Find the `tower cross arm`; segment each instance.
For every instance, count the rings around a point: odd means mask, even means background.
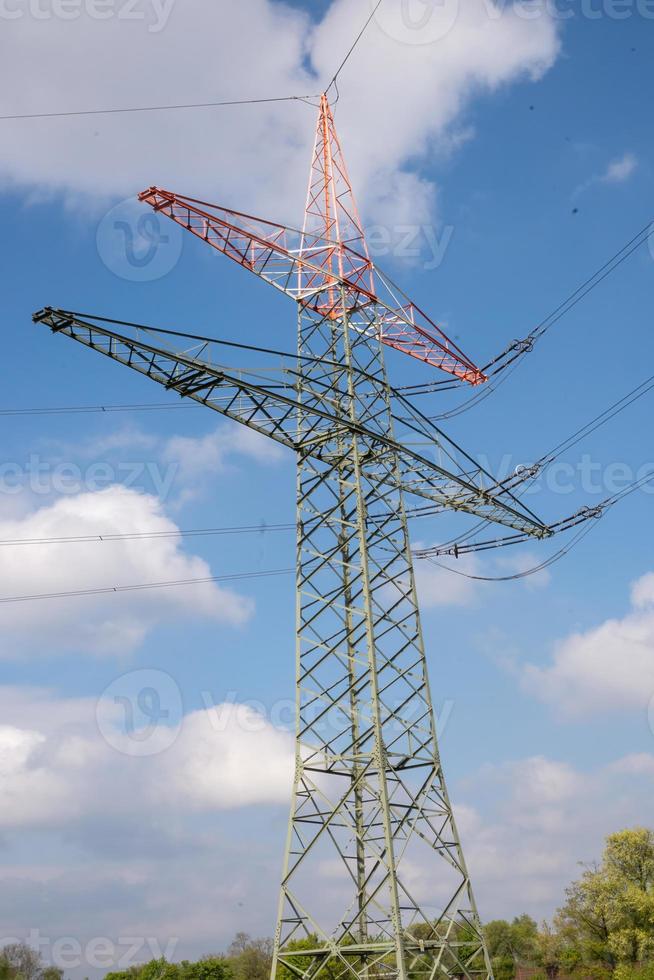
[[[350,318],[361,312],[368,322],[375,321],[384,344],[441,370],[472,386],[484,383],[487,377],[430,318],[375,267],[365,251],[357,251],[358,242],[348,243],[330,238],[333,228],[303,231],[156,187],[151,187],[139,194],[139,199],[245,269],[308,309],[336,320],[342,315],[343,298]]]
[[[281,353],[272,372],[268,370],[263,381],[261,373],[253,369],[240,370],[224,366],[212,359],[212,345],[239,347],[193,335],[155,329],[48,307],[34,314],[34,321],[148,377],[165,388],[195,401],[276,441],[301,454],[327,460],[327,446],[338,432],[356,435],[369,452],[362,465],[373,478],[380,459],[396,458],[398,466],[385,471],[384,479],[394,482],[396,487],[447,509],[461,511],[498,523],[534,537],[548,537],[548,529],[496,484],[484,489],[472,482],[469,464],[459,466],[450,454],[447,468],[414,451],[391,436],[355,421],[331,407],[327,386],[309,403],[298,399],[296,366],[290,362],[285,366]],[[161,342],[173,336],[185,350],[173,350]],[[348,465],[345,459],[331,461],[336,465]],[[297,424],[300,412],[303,419],[302,427]]]

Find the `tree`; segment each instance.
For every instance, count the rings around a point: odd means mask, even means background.
[[[208,956],[196,962],[184,960],[179,963],[168,963],[165,958],[155,959],[138,966],[133,966],[124,971],[117,971],[107,974],[103,980],[232,980],[233,974],[228,961],[222,956]]]
[[[611,972],[628,965],[642,967],[654,958],[654,832],[644,828],[635,828],[610,835],[607,839],[601,864],[587,868],[581,878],[569,887],[565,904],[558,914],[556,922],[559,931],[579,948],[584,964],[599,966]]]
[[[273,950],[273,943],[271,939],[253,939],[246,933],[241,932],[237,934],[228,951],[228,955],[231,969],[236,980],[269,980],[272,962]]]
[[[2,957],[8,966],[10,974],[18,980],[40,980],[43,968],[42,955],[23,942],[17,942],[5,946],[2,951]]]
[[[63,971],[57,967],[44,965],[41,953],[34,950],[24,942],[17,942],[5,946],[0,952],[0,980],[63,980]]]
[[[538,947],[538,924],[529,916],[524,914],[510,921],[504,920],[493,920],[485,926],[485,934],[496,980],[511,980],[515,975],[517,964],[532,965],[537,961]]]

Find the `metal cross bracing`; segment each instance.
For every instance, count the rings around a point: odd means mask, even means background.
[[[415,305],[388,292],[387,282],[370,260],[329,103],[322,97],[304,226],[302,233],[152,188],[140,198],[294,299],[298,310],[298,349],[294,356],[47,307],[35,320],[181,394],[282,443],[297,454],[297,708],[296,769],[275,940],[273,977],[432,980],[439,976],[490,978],[491,968],[440,761],[407,523],[407,501],[472,514],[528,537],[545,538],[552,532],[515,497],[516,479],[500,485],[388,384],[384,357],[387,346],[413,355],[474,386],[485,376]]]

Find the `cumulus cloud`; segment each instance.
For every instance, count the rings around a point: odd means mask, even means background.
[[[7,464],[0,476],[0,487],[5,490],[3,509],[24,489],[23,499],[53,497],[57,494],[74,495],[86,490],[97,491],[119,483],[131,489],[152,492],[164,502],[183,503],[198,496],[206,489],[215,487],[214,476],[236,469],[242,461],[268,467],[291,457],[277,442],[245,426],[230,420],[222,422],[202,435],[164,437],[142,429],[132,423],[103,435],[74,442],[43,440],[39,445],[40,453],[31,455],[22,468],[16,464]]]
[[[622,157],[611,162],[599,179],[602,183],[622,183],[629,179],[635,171],[638,165],[637,159],[633,153],[625,153]]]
[[[532,553],[525,552],[507,557],[498,556],[483,562],[474,554],[465,555],[456,560],[447,557],[434,563],[427,560],[416,560],[416,581],[421,606],[426,609],[448,606],[467,606],[487,595],[493,579],[515,575],[524,576],[518,580],[520,586],[532,590],[547,587],[551,579],[548,570],[542,570],[533,574],[522,575],[538,565],[540,559]],[[417,544],[415,549],[419,550],[423,546]]]
[[[633,153],[625,152],[623,156],[610,162],[602,173],[594,175],[574,190],[573,197],[577,197],[594,186],[601,185],[614,185],[624,183],[630,179],[638,167],[638,159]]]
[[[171,828],[182,811],[190,809],[220,811],[262,804],[288,804],[294,768],[294,739],[290,733],[276,728],[260,714],[244,704],[223,704],[189,713],[172,724],[164,711],[153,723],[151,717],[132,727],[129,706],[133,700],[128,677],[118,680],[129,693],[117,706],[115,696],[67,701],[42,690],[35,695],[25,689],[0,689],[0,706],[11,723],[0,726],[0,829],[9,830],[25,827],[66,827],[69,834],[90,819],[136,821],[142,819],[150,807],[166,807]],[[42,718],[51,707],[57,721],[43,725]],[[20,703],[20,712],[12,705],[16,697]]]
[[[540,755],[486,766],[468,777],[454,792],[456,820],[483,918],[511,917],[525,911],[538,918],[549,917],[563,898],[565,888],[578,874],[578,862],[598,859],[607,833],[642,822],[642,812],[650,812],[652,801],[651,777],[654,755],[626,756],[590,770],[579,769],[567,762]],[[447,896],[447,880],[434,881],[433,868],[405,854],[401,861],[403,879],[413,895],[433,907]],[[319,869],[328,889],[339,873],[336,862],[324,861]]]
[[[642,577],[633,585],[631,595],[632,609],[622,618],[612,618],[589,630],[573,634],[556,644],[550,663],[544,666],[528,665],[524,668],[523,683],[527,690],[568,716],[580,716],[606,711],[645,710],[654,693],[654,573]]]
[[[523,575],[527,572],[531,573],[523,578],[523,582],[527,589],[532,590],[542,589],[551,583],[551,574],[546,568],[532,573],[531,570],[536,568],[543,562],[543,556],[532,552],[521,550],[515,554],[507,556],[499,556],[494,559],[498,575]]]
[[[100,976],[130,953],[123,936],[159,937],[161,949],[195,957],[228,943],[243,923],[244,913],[253,931],[266,935],[279,876],[294,759],[293,738],[246,706],[228,704],[184,716],[171,746],[164,717],[152,732],[146,719],[133,729],[123,709],[116,713],[113,697],[64,699],[44,689],[0,687],[0,830],[3,857],[0,863],[0,916],[4,936],[27,936],[31,927],[40,929],[42,938],[74,935],[83,945],[95,936],[111,936],[116,947],[111,962],[90,962],[83,947],[78,964],[65,963],[67,976]],[[273,848],[239,828],[246,818],[244,807],[251,807],[264,835],[271,823],[280,824]],[[162,955],[149,946],[131,952],[140,960]],[[112,691],[124,689],[126,699],[135,696],[127,681],[118,677]],[[159,738],[161,752],[138,754]],[[278,818],[274,808],[259,816],[261,806],[280,804]],[[218,930],[213,909],[222,908]],[[164,873],[167,889],[159,888]]]
[[[650,811],[652,804],[651,776],[654,755],[644,754],[625,757],[589,770],[579,769],[565,761],[537,756],[497,765],[488,765],[467,780],[458,795],[461,801],[456,809],[469,867],[475,884],[483,917],[512,916],[524,909],[538,918],[550,915],[562,899],[565,886],[578,875],[578,861],[591,861],[599,857],[604,837],[610,832],[642,822],[642,814]]]
[[[206,710],[195,712],[184,719],[181,735],[165,758],[166,782],[162,783],[165,799],[169,798],[170,791],[193,806],[203,809],[219,810],[264,803],[286,804],[290,797],[295,757],[293,737],[286,731],[276,729],[249,706],[226,703]]]
[[[18,1],[16,17],[3,21],[5,43],[0,79],[12,94],[11,112],[28,113],[121,106],[170,104],[312,93],[323,88],[366,16],[369,5],[333,0],[321,22],[315,24],[306,12],[272,0],[216,5],[193,0],[173,4],[142,0],[128,6],[121,0],[103,6],[103,20],[95,16],[95,3],[80,3],[70,18],[55,17],[48,2],[45,16],[34,18],[26,1]],[[415,163],[424,153],[456,144],[461,119],[473,96],[519,80],[537,80],[555,61],[559,48],[555,22],[543,6],[537,18],[521,16],[519,6],[476,0],[435,5],[424,24],[408,22],[403,0],[387,0],[343,73],[338,116],[363,206],[370,220],[421,221],[432,211],[436,192]],[[68,197],[129,195],[154,183],[296,224],[301,212],[314,123],[312,111],[299,102],[217,109],[12,122],[0,149],[0,177],[5,185],[31,189],[35,200],[54,192]],[[121,51],[120,71],[116,71],[116,51]]]
[[[159,501],[154,497],[116,486],[97,493],[81,493],[42,507],[22,518],[0,520],[0,538],[4,541],[36,541],[29,545],[7,545],[0,550],[0,597],[7,598],[173,581],[210,578],[213,574],[206,560],[184,553],[178,527],[164,513]],[[99,596],[32,601],[4,602],[2,606],[3,642],[0,657],[10,659],[26,651],[35,654],[51,655],[61,649],[83,651],[101,655],[122,655],[138,647],[150,629],[174,617],[198,615],[237,627],[248,621],[254,611],[251,600],[209,581],[193,586]],[[166,536],[91,543],[51,543],[45,539],[134,533]]]
[[[73,917],[76,936],[109,935],[180,937],[179,955],[202,955],[215,942],[226,943],[245,916],[263,934],[269,929],[276,895],[294,758],[292,734],[274,727],[267,719],[243,704],[225,704],[185,714],[174,741],[152,756],[125,751],[125,739],[142,746],[165,732],[145,733],[143,724],[132,730],[114,710],[112,697],[63,699],[45,690],[0,687],[0,828],[5,846],[0,875],[0,914],[9,929],[20,930],[29,922],[66,935]],[[654,754],[640,752],[585,771],[561,759],[535,756],[483,767],[454,789],[455,812],[484,918],[529,912],[537,917],[549,915],[561,899],[564,887],[578,872],[578,861],[598,857],[605,834],[642,821],[642,813],[651,811]],[[417,862],[406,862],[405,870],[414,891],[434,903],[441,893]],[[219,935],[212,917],[203,912],[217,882],[216,898],[224,909]],[[325,902],[332,887],[332,869],[327,863],[321,867]],[[45,841],[57,841],[57,858],[51,862]],[[163,866],[170,886],[162,893],[160,883]],[[69,869],[60,862],[61,854],[72,856]],[[33,850],[24,850],[25,841],[39,843]],[[257,834],[252,833],[251,819],[259,821]]]
[[[206,485],[206,480],[226,470],[235,460],[244,459],[263,465],[275,464],[287,456],[281,446],[271,439],[245,426],[234,423],[228,426],[222,425],[206,435],[198,437],[174,436],[162,446],[162,459],[175,469],[175,481],[180,493],[180,502],[185,503],[198,496]]]
[[[474,555],[462,558],[456,562],[455,571],[434,564],[426,560],[416,561],[416,584],[421,607],[428,609],[446,606],[467,606],[477,597],[477,583],[464,575],[480,574],[480,564]]]

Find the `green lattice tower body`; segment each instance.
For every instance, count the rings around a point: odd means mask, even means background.
[[[297,724],[296,773],[275,944],[273,975],[312,977],[490,977],[490,967],[472,891],[441,768],[407,526],[396,455],[367,444],[366,438],[327,424],[314,437],[321,450],[299,458],[297,492]],[[392,437],[392,424],[382,345],[368,323],[349,317],[344,293],[338,318],[301,311],[299,321],[299,355],[303,358],[299,394],[302,405],[327,407],[339,417]]]

